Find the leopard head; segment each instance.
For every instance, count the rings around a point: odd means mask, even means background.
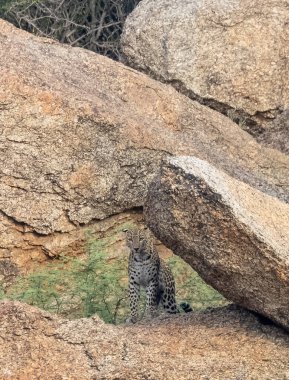
[[[137,261],[144,261],[150,259],[151,255],[152,245],[152,237],[148,230],[143,228],[136,228],[134,229],[126,230],[126,242],[128,247],[129,247],[134,260]]]

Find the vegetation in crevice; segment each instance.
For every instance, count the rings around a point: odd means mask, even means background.
[[[17,281],[5,291],[0,285],[0,299],[6,298],[14,300],[18,300],[70,319],[89,317],[97,313],[106,323],[118,324],[124,322],[129,312],[129,302],[127,288],[127,276],[128,254],[112,257],[107,255],[106,248],[118,241],[122,230],[132,226],[128,223],[124,223],[112,232],[111,236],[98,240],[87,231],[87,244],[86,255],[81,258],[63,256],[40,269],[26,276],[18,277]],[[177,298],[178,303],[184,301],[189,302],[194,310],[198,310],[225,305],[227,301],[217,292],[206,284],[188,264],[178,257],[173,255],[167,260],[176,278]],[[142,292],[141,298],[140,315],[143,311],[145,302],[144,292]]]
[[[126,17],[136,6],[140,0],[90,0],[86,1],[78,0],[2,0],[0,3],[0,17],[4,18],[21,28],[40,36],[52,38],[64,43],[85,48],[110,57],[117,60],[120,60],[120,38]]]

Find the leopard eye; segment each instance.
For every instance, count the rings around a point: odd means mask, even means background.
[[[132,231],[127,229],[125,229],[122,231],[126,234],[126,238],[129,240],[133,239],[132,238]]]

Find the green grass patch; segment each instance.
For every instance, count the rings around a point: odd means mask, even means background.
[[[176,283],[176,295],[178,302],[185,301],[189,303],[194,310],[201,310],[205,309],[209,307],[219,307],[228,304],[228,300],[227,300],[218,292],[213,288],[203,281],[201,277],[186,263],[178,256],[173,256],[167,261],[174,275]]]
[[[19,279],[5,293],[0,283],[0,298],[5,298],[22,301],[59,315],[72,319],[91,316],[97,313],[105,322],[116,324],[124,322],[129,312],[129,304],[127,288],[127,271],[128,259],[127,255],[111,259],[105,252],[105,247],[117,240],[117,236],[123,227],[110,238],[97,240],[88,234],[87,239],[87,255],[81,259],[75,258],[63,257],[49,264],[44,268]],[[225,305],[227,301],[216,291],[205,283],[190,266],[174,255],[168,261],[176,279],[177,297],[177,302],[188,301],[194,310],[198,310]],[[144,309],[144,297],[142,293],[140,310]]]
[[[25,277],[21,277],[5,294],[5,298],[17,300],[36,306],[43,309],[72,319],[91,316],[96,313],[104,320],[109,323],[121,323],[125,318],[125,305],[127,301],[126,268],[123,258],[108,260],[107,256],[104,252],[104,245],[108,243],[107,239],[97,240],[89,239],[88,249],[86,257],[82,259],[64,257]]]

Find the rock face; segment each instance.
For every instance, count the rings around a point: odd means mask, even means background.
[[[20,303],[0,302],[0,379],[64,379],[141,380],[145,379],[164,380],[218,379],[222,380],[249,379],[263,380],[267,379],[282,380],[288,378],[288,349],[289,341],[288,334],[273,326],[263,325],[252,315],[235,307],[223,308],[201,313],[190,313],[182,317],[172,317],[165,320],[155,320],[147,324],[137,324],[133,326],[118,326],[106,325],[97,318],[72,321],[63,320],[34,308]]]
[[[289,108],[283,112],[273,121],[266,126],[266,131],[257,137],[257,141],[264,144],[266,146],[273,147],[271,148],[277,149],[288,155],[289,155]]]
[[[262,314],[289,329],[289,236],[288,232],[289,220],[289,205],[263,193],[231,177],[202,160],[190,157],[170,158],[163,166],[160,173],[150,186],[145,207],[146,216],[148,225],[160,240],[191,265],[201,276],[204,280],[215,288],[227,298],[247,308]]]
[[[128,212],[124,212],[90,224],[85,226],[80,226],[66,233],[62,234],[57,233],[49,235],[43,235],[39,236],[33,232],[29,232],[23,228],[13,225],[12,221],[7,222],[4,217],[0,218],[3,223],[3,226],[8,227],[5,234],[3,234],[2,247],[3,251],[0,263],[0,284],[6,287],[10,285],[21,272],[26,274],[38,269],[47,263],[47,259],[52,259],[61,256],[78,256],[87,253],[87,247],[89,246],[91,238],[99,241],[102,251],[106,253],[108,258],[113,258],[118,257],[126,252],[126,246],[125,237],[122,230],[131,226],[143,223],[143,215],[142,210],[135,209]],[[162,250],[167,252],[166,248],[162,246]]]
[[[289,52],[289,31],[288,24],[289,14],[288,1],[262,0],[235,0],[231,1],[205,0],[185,0],[180,3],[173,0],[143,0],[127,19],[122,40],[123,52],[129,64],[177,86],[192,97],[200,100],[223,112],[230,109],[243,110],[246,117],[262,122],[264,118],[272,118],[281,110],[289,107],[289,67],[286,62]]]
[[[60,44],[50,40],[38,38],[0,20],[0,48],[5,54],[0,55],[1,74],[0,79],[0,152],[0,232],[1,236],[0,255],[5,267],[8,261],[20,255],[42,260],[46,255],[53,256],[70,249],[77,252],[83,248],[83,226],[90,225],[111,215],[142,205],[147,185],[151,181],[164,157],[172,155],[192,155],[208,161],[231,175],[289,202],[289,158],[276,151],[263,148],[227,118],[183,96],[169,86],[157,82],[121,64],[95,54],[89,51]]]

